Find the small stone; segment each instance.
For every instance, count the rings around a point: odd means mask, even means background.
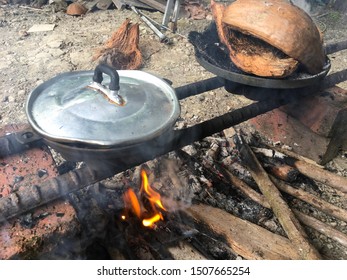
[[[17,94],[19,95],[17,96],[24,96],[26,92],[24,91],[26,90],[19,90]]]
[[[14,96],[8,96],[8,102],[15,102],[16,100]]]

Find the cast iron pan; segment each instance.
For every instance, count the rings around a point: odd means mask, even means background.
[[[258,87],[268,88],[289,89],[299,88],[309,86],[321,81],[327,74],[331,67],[330,59],[327,56],[325,65],[320,73],[313,75],[309,74],[299,67],[293,74],[288,77],[280,79],[267,78],[261,77],[246,73],[236,67],[230,59],[227,48],[220,42],[215,23],[211,23],[205,31],[201,33],[193,31],[189,33],[189,41],[194,45],[196,58],[202,67],[214,74],[225,79],[238,83]]]

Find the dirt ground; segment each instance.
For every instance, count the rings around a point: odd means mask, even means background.
[[[105,43],[126,18],[130,18],[134,22],[139,22],[138,16],[128,9],[120,10],[115,9],[94,11],[80,17],[69,16],[56,5],[57,1],[52,4],[43,6],[40,10],[17,5],[12,6],[6,5],[0,6],[0,126],[15,123],[26,123],[25,105],[28,94],[37,86],[60,73],[78,70],[93,70],[98,62],[91,60],[97,49]],[[143,65],[140,69],[173,81],[173,88],[214,76],[202,67],[195,60],[193,47],[186,38],[190,31],[201,31],[211,23],[212,18],[208,16],[201,20],[194,20],[183,16],[178,22],[178,34],[165,33],[172,38],[173,44],[167,45],[159,42],[158,38],[142,22],[140,26],[140,37],[139,46],[143,55]],[[181,121],[185,124],[193,124],[225,113],[249,102],[246,98],[239,96],[234,96],[222,89],[207,92],[195,97],[188,98],[181,102]],[[336,42],[347,38],[347,16],[328,7],[318,6],[312,8],[311,12],[314,19],[323,32],[325,42]],[[329,56],[332,64],[331,73],[347,68],[347,50]],[[29,28],[35,24],[56,24],[53,31],[28,33]],[[143,11],[160,23],[163,15],[157,12]],[[347,82],[338,85],[347,90]],[[346,258],[346,252],[335,258]]]

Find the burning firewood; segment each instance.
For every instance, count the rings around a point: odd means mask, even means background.
[[[198,223],[203,223],[209,226],[214,233],[222,236],[225,238],[225,242],[238,254],[247,259],[283,259],[298,259],[299,255],[293,247],[288,239],[282,236],[273,233],[259,226],[245,220],[236,217],[223,210],[206,205],[200,204],[198,205],[192,205],[187,211],[196,221]]]
[[[263,194],[267,199],[273,211],[283,227],[288,237],[297,248],[298,251],[301,258],[306,259],[319,259],[321,258],[318,252],[309,242],[305,232],[291,210],[283,199],[280,192],[274,185],[265,171],[248,145],[241,136],[236,136],[235,141],[242,157],[243,162],[252,175],[258,186]]]
[[[94,61],[99,59],[99,62],[107,64],[119,70],[132,70],[139,69],[142,63],[142,55],[139,49],[139,23],[131,24],[130,19],[126,19],[122,24],[118,30],[114,32],[110,39],[106,42],[104,46],[97,51],[93,58]]]
[[[298,170],[300,173],[316,181],[320,182],[329,186],[333,188],[337,191],[346,194],[347,192],[347,178],[338,175],[327,170],[323,169],[323,167],[318,165],[314,162],[307,160],[292,152],[281,149],[277,147],[268,148],[266,149],[254,149],[255,153],[264,155],[270,157],[276,157],[282,159],[284,162]]]

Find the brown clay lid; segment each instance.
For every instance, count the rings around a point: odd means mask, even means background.
[[[240,32],[247,35],[251,35],[280,50],[291,58],[297,60],[305,66],[310,74],[316,74],[321,71],[325,63],[325,55],[321,35],[317,27],[309,15],[301,9],[284,0],[237,0],[225,8],[222,19],[223,24],[229,28]]]

